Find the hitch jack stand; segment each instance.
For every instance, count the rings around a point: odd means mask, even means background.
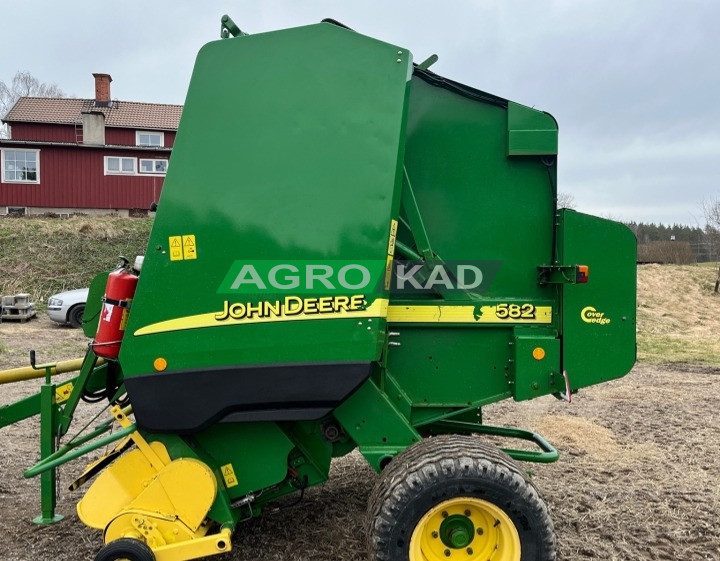
[[[51,380],[51,372],[53,365],[44,365],[45,375],[45,381],[40,390],[41,425],[40,436],[40,453],[42,459],[54,454],[56,447],[57,424],[56,397],[56,387]],[[42,474],[40,483],[41,489],[41,514],[33,519],[34,524],[47,525],[56,523],[63,519],[63,516],[55,513],[56,501],[56,484],[57,480],[56,469],[54,468]],[[31,350],[31,365],[35,369],[35,353]]]

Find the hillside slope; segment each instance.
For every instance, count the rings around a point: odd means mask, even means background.
[[[713,292],[717,271],[716,267],[705,265],[644,265],[638,267],[638,357],[641,362],[668,363],[720,364],[720,295]]]
[[[32,300],[41,308],[51,294],[65,290],[88,286],[93,277],[99,272],[113,269],[119,261],[118,256],[123,255],[132,260],[136,255],[144,254],[153,220],[148,218],[91,217],[77,216],[65,220],[50,218],[0,218],[0,294],[6,295],[22,292],[30,293]]]

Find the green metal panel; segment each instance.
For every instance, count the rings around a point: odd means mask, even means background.
[[[401,300],[391,299],[391,306],[412,308],[422,316],[422,306],[437,306],[439,317],[422,324],[409,313],[396,316],[389,329],[398,332],[397,346],[388,348],[386,363],[392,380],[391,389],[402,409],[407,399],[411,407],[410,418],[418,426],[455,415],[458,411],[510,397],[522,399],[557,391],[549,373],[559,371],[559,342],[560,314],[557,287],[537,284],[537,267],[551,262],[554,219],[553,193],[554,159],[544,160],[540,157],[556,153],[558,127],[549,115],[467,88],[460,88],[419,71],[412,79],[405,164],[414,199],[407,212],[408,224],[400,229],[398,240],[423,252],[423,243],[444,260],[502,260],[500,269],[486,294],[473,296],[474,313],[467,318],[457,314],[461,303],[405,296]],[[512,318],[489,320],[481,310],[496,306],[537,306],[549,310],[547,323],[515,330],[523,321]],[[524,352],[540,342],[546,347],[546,359],[527,361]],[[515,136],[513,149],[507,150],[512,133],[534,131],[542,134]],[[522,152],[525,158],[510,157]],[[450,314],[459,321],[447,321]]]
[[[446,260],[492,259],[501,260],[502,265],[488,293],[487,297],[540,298],[555,299],[555,289],[537,285],[535,266],[550,262],[554,214],[552,189],[547,168],[538,157],[508,158],[508,103],[495,100],[491,103],[469,98],[447,88],[433,85],[416,75],[413,79],[409,107],[405,165],[433,251]],[[400,232],[399,239],[406,240],[404,233]]]
[[[552,333],[544,333],[537,329],[523,327],[516,328],[513,343],[514,352],[512,373],[513,391],[514,399],[518,401],[530,399],[551,393],[556,393],[564,390],[564,382],[560,366],[560,340]]]
[[[372,380],[368,380],[347,400],[333,413],[346,432],[357,444],[362,454],[374,469],[379,472],[384,466],[384,461],[392,458],[407,447],[420,440],[420,436],[398,410],[386,394]]]
[[[408,397],[415,408],[438,407],[464,407],[473,402],[493,396],[500,399],[509,395],[508,370],[511,348],[512,329],[497,327],[418,325],[392,326],[400,333],[398,340],[402,346],[390,348],[386,364],[393,377]]]
[[[409,51],[327,23],[207,43],[198,55],[162,195],[121,352],[121,361],[126,377],[151,372],[155,357],[167,358],[167,371],[226,365],[303,362],[371,361],[379,357],[384,322],[337,319],[330,321],[282,321],[242,325],[216,322],[217,327],[157,329],[157,322],[208,315],[221,311],[225,302],[275,300],[274,294],[237,295],[217,292],[234,262],[305,260],[325,263],[340,259],[371,260],[381,273],[385,267],[391,219],[397,215],[400,194],[408,77],[413,63]],[[182,242],[194,235],[192,257],[173,260],[173,237],[180,236]],[[368,306],[375,297],[367,293]]]
[[[83,331],[86,337],[92,338],[96,335],[102,306],[102,297],[104,296],[109,272],[104,272],[95,276],[91,282],[89,289],[86,305],[83,316]]]
[[[561,255],[564,264],[581,264],[589,266],[589,281],[585,284],[563,284],[563,367],[567,371],[572,390],[623,376],[632,369],[636,356],[636,239],[631,230],[622,224],[569,210],[559,210]]]
[[[508,154],[512,156],[553,155],[558,154],[558,130],[557,123],[551,115],[513,102],[508,102]]]
[[[235,499],[255,490],[261,489],[280,482],[284,479],[287,473],[288,454],[293,447],[292,443],[275,423],[219,423],[193,437],[198,447],[197,453],[202,460],[209,465],[220,470],[224,475],[217,483],[225,483],[227,493],[231,499]]]

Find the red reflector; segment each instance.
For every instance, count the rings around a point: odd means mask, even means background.
[[[589,278],[589,267],[585,265],[579,265],[577,268],[576,283],[580,284],[583,283],[587,283]]]

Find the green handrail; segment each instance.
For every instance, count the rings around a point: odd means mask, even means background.
[[[531,431],[515,428],[494,426],[461,421],[443,420],[432,424],[431,427],[454,432],[467,433],[475,433],[512,438],[516,438],[533,442],[543,451],[522,450],[509,448],[500,448],[514,460],[541,463],[551,463],[559,460],[559,452],[541,435]]]

